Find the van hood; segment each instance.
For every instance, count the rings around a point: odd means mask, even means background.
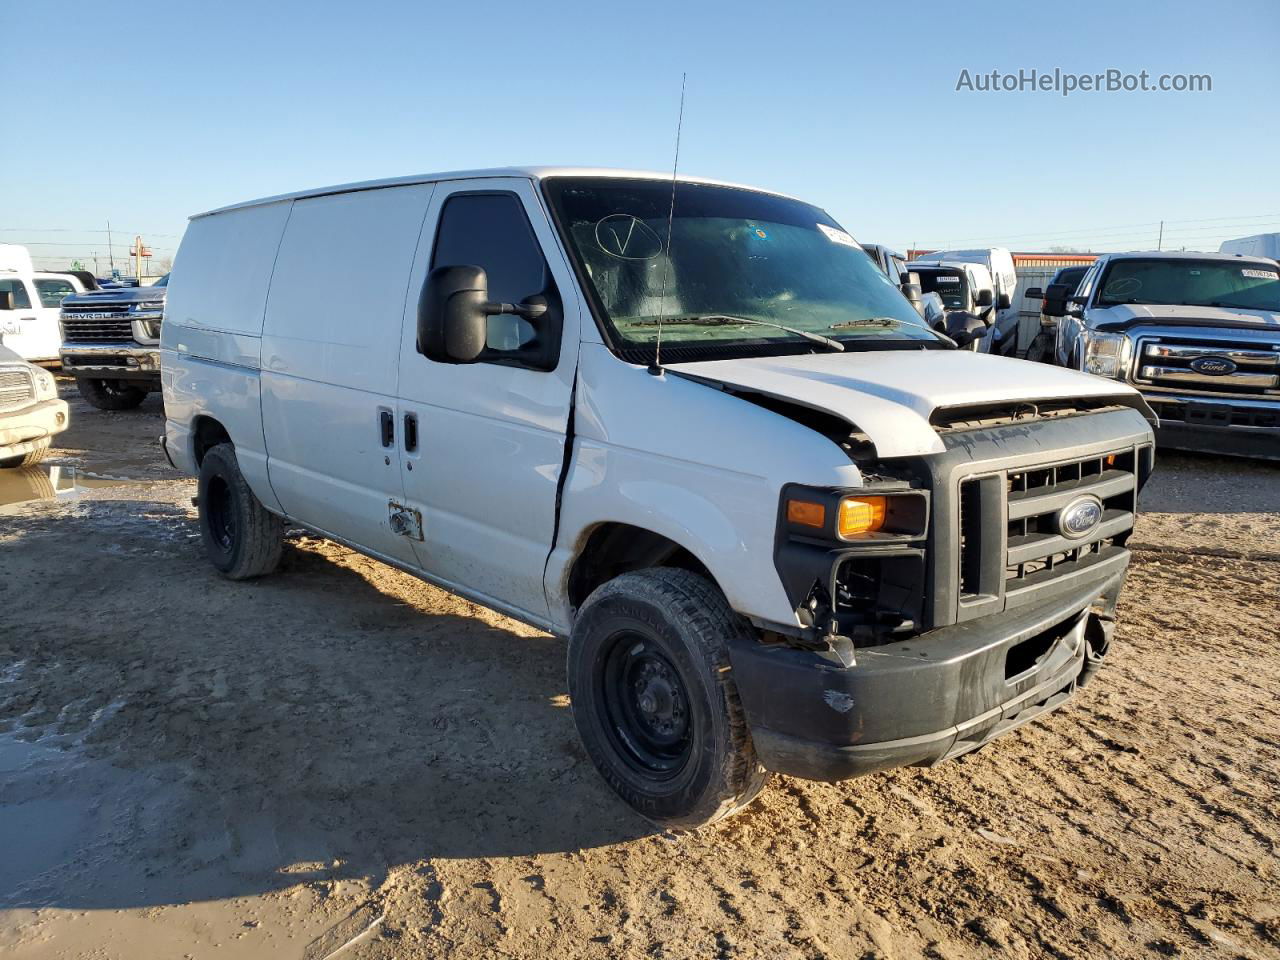
[[[1148,323],[1170,323],[1181,326],[1192,325],[1211,327],[1248,328],[1272,330],[1280,327],[1280,313],[1262,310],[1200,306],[1126,304],[1122,304],[1089,311],[1089,326],[1095,329],[1117,332]]]
[[[668,372],[707,383],[790,401],[839,416],[871,440],[880,458],[924,455],[944,452],[943,442],[929,420],[937,411],[980,404],[1074,398],[1112,397],[1154,419],[1138,391],[1118,382],[1062,368],[1005,357],[951,350],[906,350],[833,353],[668,364]]]

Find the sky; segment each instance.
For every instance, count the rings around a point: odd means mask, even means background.
[[[1006,246],[1015,249],[1153,249],[1163,219],[1165,248],[1214,249],[1223,238],[1280,230],[1280,55],[1280,2],[941,3],[673,2],[481,2],[227,0],[143,5],[0,0],[0,82],[11,117],[0,153],[0,242],[26,243],[37,258],[106,257],[105,224],[111,223],[117,264],[135,232],[143,235],[159,262],[172,255],[190,214],[229,203],[321,185],[444,170],[537,163],[671,169],[682,74],[688,74],[679,170],[791,193],[826,209],[860,240],[896,247]],[[987,92],[956,89],[962,74],[1070,71],[1211,75],[1211,92]]]

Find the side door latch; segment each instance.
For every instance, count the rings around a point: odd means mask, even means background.
[[[389,501],[389,520],[391,529],[394,534],[406,537],[420,542],[424,540],[421,512],[393,501]]]

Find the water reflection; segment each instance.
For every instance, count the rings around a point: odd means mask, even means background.
[[[0,469],[0,513],[11,512],[11,508],[35,501],[59,499],[73,497],[87,489],[126,485],[129,480],[104,477],[90,474],[71,466],[52,465],[44,467],[33,467]]]

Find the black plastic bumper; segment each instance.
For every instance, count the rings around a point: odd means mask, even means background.
[[[1156,434],[1158,448],[1275,460],[1280,459],[1280,428],[1273,429],[1230,426],[1207,426],[1162,420]]]
[[[1114,605],[1123,577],[1123,571],[1104,581],[1045,603],[942,628],[899,643],[858,649],[855,665],[845,668],[833,654],[743,640],[730,649],[733,670],[760,761],[771,770],[808,779],[835,781],[905,765],[931,765],[974,749],[1065,701],[1075,689],[1088,658],[1094,668],[1110,637]]]

